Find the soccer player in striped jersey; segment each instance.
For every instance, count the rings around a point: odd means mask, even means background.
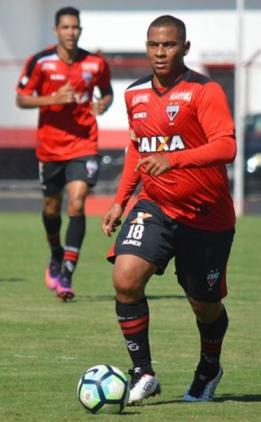
[[[233,161],[236,153],[236,146],[234,126],[226,97],[220,85],[207,77],[190,69],[185,65],[184,60],[190,49],[190,43],[186,38],[185,24],[178,18],[168,15],[157,17],[150,25],[147,34],[147,53],[152,69],[152,74],[137,81],[127,88],[125,95],[131,137],[126,156],[123,171],[113,205],[103,217],[103,231],[109,236],[116,231],[128,200],[140,181],[141,188],[135,205],[129,213],[117,237],[116,242],[108,257],[114,263],[113,280],[116,291],[116,311],[120,327],[124,336],[133,367],[131,371],[131,387],[129,403],[134,403],[160,393],[160,384],[152,366],[149,338],[149,308],[145,290],[149,279],[155,274],[161,275],[173,257],[178,282],[182,287],[194,313],[200,339],[200,356],[192,383],[184,395],[184,400],[189,402],[208,401],[213,399],[216,387],[224,372],[220,362],[222,344],[228,325],[228,316],[222,300],[226,295],[226,268],[234,235],[235,215],[225,165]]]
[[[45,273],[45,281],[48,288],[56,291],[57,296],[65,301],[74,298],[74,291],[72,287],[72,276],[79,258],[81,248],[85,233],[86,220],[84,208],[85,200],[90,188],[96,184],[99,172],[100,161],[97,142],[98,132],[96,116],[104,113],[111,105],[113,96],[110,78],[110,71],[107,63],[101,55],[92,54],[78,47],[78,42],[81,32],[79,10],[72,7],[66,7],[57,11],[55,17],[55,32],[58,42],[56,46],[51,46],[29,58],[22,70],[17,88],[17,105],[22,108],[39,108],[39,118],[36,154],[39,161],[39,170],[40,180],[44,197],[43,214],[43,222],[51,252],[51,259]],[[66,231],[64,248],[60,239],[62,199],[65,185],[67,189],[69,223]],[[93,102],[93,91],[96,86],[100,92],[100,98]]]

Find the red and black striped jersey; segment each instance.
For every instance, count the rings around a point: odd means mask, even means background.
[[[140,177],[142,186],[139,198],[152,200],[170,217],[193,227],[216,231],[231,228],[235,223],[235,216],[233,204],[230,194],[225,164],[234,160],[236,148],[234,125],[225,94],[219,84],[200,74],[187,68],[184,74],[167,89],[157,89],[153,84],[153,80],[151,76],[139,80],[127,88],[125,96],[129,121],[131,141],[127,153],[120,185],[114,201],[125,205]],[[142,167],[139,175],[134,170],[139,158],[155,153],[166,154],[173,168],[167,172],[157,177],[147,174]]]
[[[107,63],[102,56],[93,54],[79,48],[77,56],[73,63],[67,64],[59,58],[56,46],[52,46],[30,57],[27,61],[21,73],[16,91],[21,95],[31,95],[35,94],[40,96],[51,95],[68,82],[76,89],[78,99],[77,103],[62,105],[45,106],[40,108],[39,121],[37,135],[38,142],[36,152],[38,158],[42,161],[60,161],[97,153],[97,124],[95,116],[91,113],[90,104],[95,86],[104,92],[110,90],[110,71]]]

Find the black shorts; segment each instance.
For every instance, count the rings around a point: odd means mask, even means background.
[[[195,299],[212,302],[216,302],[226,295],[226,269],[234,234],[234,228],[218,232],[196,229],[173,220],[164,214],[155,203],[141,199],[130,212],[119,233],[116,242],[113,256],[108,256],[108,260],[113,262],[116,255],[127,254],[136,255],[156,265],[157,269],[156,274],[163,274],[170,260],[174,257],[177,277],[179,283],[188,295]]]
[[[51,196],[63,190],[64,186],[69,182],[77,180],[85,181],[89,187],[93,187],[97,182],[100,169],[100,157],[97,155],[88,155],[90,156],[81,157],[66,161],[52,162],[42,163],[44,162],[39,162],[39,177],[43,193],[45,197]]]

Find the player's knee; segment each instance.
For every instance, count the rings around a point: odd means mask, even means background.
[[[68,201],[68,215],[74,216],[78,216],[83,215],[84,211],[84,207],[85,201],[83,198],[73,198]]]
[[[118,269],[114,271],[113,280],[114,287],[116,291],[118,299],[123,301],[127,301],[129,299],[133,300],[137,300],[144,295],[144,291],[142,283],[133,276],[133,272],[127,269]]]
[[[189,300],[194,313],[195,314],[197,319],[203,323],[210,323],[216,320],[222,312],[224,308],[222,302],[217,302],[213,303],[211,302],[199,301],[190,297],[189,296]]]
[[[44,202],[44,206],[43,211],[47,218],[54,218],[60,215],[61,209],[61,205],[58,201],[54,200],[51,198],[46,198]]]

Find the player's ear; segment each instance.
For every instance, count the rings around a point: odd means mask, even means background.
[[[190,41],[186,41],[184,45],[184,55],[187,55],[190,49],[191,44]]]

